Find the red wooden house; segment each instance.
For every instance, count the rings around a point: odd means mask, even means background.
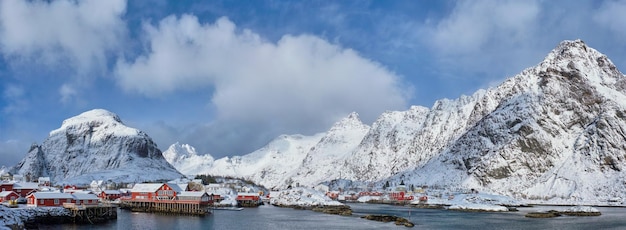
[[[239,206],[249,207],[252,206],[258,206],[260,202],[260,197],[258,193],[238,193],[236,200]]]
[[[405,194],[405,192],[392,192],[388,194],[390,195],[389,196],[392,200],[403,201],[413,200],[415,198],[412,196],[404,196],[409,194]]]
[[[131,200],[174,200],[177,194],[183,190],[179,186],[175,184],[165,183],[144,183],[140,184],[136,184],[131,191]]]
[[[61,206],[65,203],[74,203],[74,196],[68,193],[48,192],[34,192],[26,197],[28,205],[33,206],[46,206],[50,207]]]
[[[12,182],[2,182],[2,184],[0,184],[0,191],[11,191],[13,190],[13,186],[15,184]]]
[[[99,199],[95,194],[87,193],[74,193],[73,195],[74,199],[74,203],[75,203],[78,205],[96,205],[99,203]]]
[[[21,182],[19,183],[14,183],[13,186],[13,191],[14,191],[20,195],[21,197],[25,197],[31,193],[39,189],[39,187],[38,183],[25,182]]]
[[[98,197],[105,200],[115,200],[122,197],[122,195],[121,191],[117,190],[104,190],[98,194]]]
[[[179,201],[197,203],[201,205],[207,205],[213,202],[212,197],[205,192],[191,191],[183,191],[179,193],[178,192],[177,199]]]
[[[0,202],[3,202],[13,200],[17,200],[15,199],[19,198],[19,194],[13,191],[4,191],[0,192]]]

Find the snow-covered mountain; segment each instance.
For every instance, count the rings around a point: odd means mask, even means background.
[[[626,78],[607,57],[579,41],[564,41],[537,66],[526,70],[491,91],[509,95],[498,101],[498,106],[474,125],[426,166],[396,177],[409,179],[412,183],[449,186],[453,185],[481,188],[504,194],[535,199],[550,199],[554,198],[570,201],[582,200],[589,201],[603,201],[623,196],[626,191],[626,172],[622,171],[626,165]]]
[[[168,149],[163,152],[163,156],[167,162],[168,162],[173,166],[180,172],[186,175],[192,175],[207,174],[207,166],[212,166],[215,159],[209,154],[199,155],[194,147],[187,144],[181,144],[177,142],[169,147]]]
[[[125,126],[117,115],[108,111],[100,109],[95,109],[65,120],[60,128],[52,131],[42,145],[33,144],[24,158],[10,170],[15,174],[28,175],[32,178],[43,176],[49,176],[54,184],[87,184],[94,180],[111,180],[117,182],[138,182],[180,178],[182,175],[164,159],[161,152],[149,136],[143,132],[136,129]]]
[[[562,42],[540,63],[505,81],[498,86],[453,100],[445,99],[439,100],[430,108],[415,106],[406,111],[389,111],[384,113],[369,127],[361,123],[354,113],[336,124],[328,132],[310,138],[309,148],[292,149],[282,148],[281,156],[272,161],[259,161],[263,157],[270,156],[271,144],[248,155],[217,160],[206,172],[218,175],[231,175],[246,178],[268,187],[284,188],[295,183],[311,186],[321,182],[339,179],[379,184],[389,181],[448,188],[475,188],[528,199],[559,199],[567,201],[600,201],[622,196],[626,190],[626,79],[606,56],[589,47],[581,40]],[[255,159],[247,161],[258,163],[242,163],[244,159]]]
[[[209,154],[201,155],[189,154],[184,151],[173,151],[169,149],[177,149],[177,144],[172,145],[168,150],[163,153],[166,159],[179,170],[186,175],[197,174],[209,174],[217,176],[228,176],[242,178],[253,181],[268,188],[285,188],[291,185],[312,186],[328,180],[341,177],[341,171],[333,170],[332,167],[343,168],[344,161],[355,147],[359,144],[369,129],[367,125],[363,124],[356,113],[352,113],[345,118],[334,124],[328,132],[311,136],[295,135],[281,135],[262,148],[244,156],[225,157],[211,162],[207,160],[202,161],[192,157],[203,159],[213,159]],[[330,170],[318,170],[321,168],[331,168]]]

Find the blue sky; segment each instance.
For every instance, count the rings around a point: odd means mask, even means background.
[[[626,1],[363,1],[276,1],[272,0],[244,1],[26,1],[0,1],[0,157],[0,165],[13,165],[23,157],[32,143],[41,143],[50,131],[59,127],[63,120],[94,108],[103,108],[118,114],[127,125],[143,130],[151,136],[162,150],[176,142],[192,144],[201,153],[209,153],[216,157],[247,154],[281,134],[310,134],[325,131],[336,121],[355,110],[370,125],[385,110],[405,110],[412,105],[431,106],[437,99],[454,98],[493,86],[537,63],[563,39],[580,39],[609,56],[620,69],[626,66]]]

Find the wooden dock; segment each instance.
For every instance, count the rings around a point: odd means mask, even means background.
[[[91,224],[117,218],[117,207],[110,205],[105,204],[89,205],[77,205],[73,203],[64,203],[63,207],[70,211],[71,217],[75,223],[91,223]]]
[[[173,201],[169,200],[147,201],[126,200],[122,200],[119,206],[123,209],[129,209],[136,212],[150,212],[173,213],[180,214],[203,215],[210,214],[210,210],[208,205],[204,205],[197,202]]]

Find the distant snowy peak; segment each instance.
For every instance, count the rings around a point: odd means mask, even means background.
[[[171,163],[176,160],[183,159],[191,157],[196,156],[198,155],[196,149],[192,146],[188,144],[180,144],[179,142],[175,142],[177,143],[171,145],[168,149],[163,152],[163,155],[166,160]]]
[[[177,142],[169,147],[166,151],[163,152],[163,156],[167,162],[173,166],[180,172],[186,175],[191,175],[206,174],[210,167],[212,167],[215,160],[210,154],[199,155],[194,147],[188,144],[181,144]]]
[[[368,126],[363,123],[362,122],[359,117],[359,114],[355,112],[351,112],[347,117],[343,118],[332,126],[329,131],[332,132],[336,130],[357,129],[369,129],[369,126]]]

